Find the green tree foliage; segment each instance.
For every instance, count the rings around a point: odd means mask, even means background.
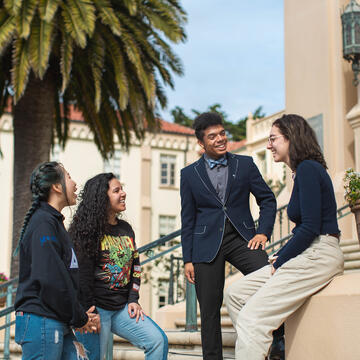
[[[230,121],[227,114],[222,108],[221,104],[215,103],[207,108],[205,111],[215,112],[220,114],[224,120],[224,127],[227,132],[229,139],[233,141],[238,141],[242,140],[246,138],[246,123],[248,116],[244,117],[237,121]],[[193,109],[191,110],[193,114],[192,116],[186,115],[182,107],[176,106],[171,112],[172,117],[174,122],[185,126],[192,127],[195,117],[203,112]],[[255,109],[253,116],[254,119],[259,118],[263,118],[265,114],[262,109],[264,107],[260,106]]]
[[[186,15],[178,0],[0,0],[0,115],[4,110],[11,96],[13,102],[14,150],[14,167],[13,248],[15,248],[24,216],[30,204],[28,181],[32,169],[39,163],[49,159],[51,145],[55,136],[63,147],[68,136],[70,106],[76,106],[82,113],[85,121],[94,135],[94,140],[102,156],[106,158],[114,152],[115,135],[124,148],[129,146],[132,131],[138,139],[144,136],[145,128],[150,129],[157,127],[157,108],[165,107],[167,100],[162,86],[174,87],[173,74],[181,75],[183,71],[180,59],[172,51],[169,43],[179,43],[186,39],[184,28]],[[16,276],[18,267],[15,259],[12,264],[11,275]]]
[[[2,111],[7,102],[7,97],[12,96],[15,105],[25,93],[28,83],[33,77],[44,81],[46,72],[51,72],[55,85],[54,94],[48,94],[55,98],[53,113],[49,115],[56,120],[56,136],[65,144],[68,126],[67,111],[69,104],[75,104],[82,112],[86,121],[94,134],[95,141],[104,158],[114,150],[113,133],[117,134],[120,142],[125,146],[129,146],[131,128],[139,139],[143,136],[146,118],[146,127],[156,126],[156,106],[164,107],[167,101],[162,85],[174,86],[171,72],[181,75],[183,71],[180,60],[172,51],[167,41],[176,43],[186,40],[183,26],[186,21],[186,15],[178,0],[160,0],[156,1],[130,0],[123,1],[109,0],[2,0],[0,10],[0,58],[2,72],[0,76],[0,106]],[[65,109],[64,114],[60,107]]]

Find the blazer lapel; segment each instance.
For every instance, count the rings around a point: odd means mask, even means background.
[[[224,201],[224,205],[226,203],[230,193],[231,189],[232,186],[235,181],[238,169],[238,159],[233,154],[229,153],[228,154],[228,179],[225,197]]]
[[[206,189],[221,203],[222,203],[217,194],[216,191],[213,186],[207,172],[205,165],[205,160],[203,156],[198,160],[198,161],[194,168],[196,172]]]

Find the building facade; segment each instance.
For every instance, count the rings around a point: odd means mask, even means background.
[[[180,169],[188,163],[195,161],[198,157],[198,146],[191,129],[161,120],[161,130],[156,133],[147,133],[144,141],[140,142],[134,139],[128,152],[124,151],[117,145],[113,158],[108,161],[102,159],[93,141],[93,136],[83,121],[79,113],[72,111],[69,139],[64,150],[55,145],[49,159],[61,162],[76,182],[80,192],[87,179],[101,172],[113,172],[120,180],[127,195],[127,209],[123,216],[133,227],[136,235],[137,247],[141,246],[157,239],[163,235],[180,228]],[[12,222],[13,145],[12,116],[5,113],[0,120],[0,147],[3,155],[0,161],[0,196],[2,203],[0,210],[1,248],[0,257],[0,271],[9,275],[11,256]],[[154,274],[148,282],[143,284],[141,297],[145,310],[150,313],[159,306],[159,301],[164,294],[159,293],[158,286],[158,276],[155,269]],[[75,209],[63,209],[67,226]],[[23,175],[30,178],[30,174]]]

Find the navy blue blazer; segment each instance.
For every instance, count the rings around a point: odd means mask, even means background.
[[[184,263],[190,262],[194,263],[205,262],[211,262],[217,254],[222,241],[226,217],[228,218],[243,238],[248,241],[257,233],[266,235],[269,239],[272,233],[276,212],[276,202],[274,194],[264,181],[257,167],[251,157],[227,153],[228,161],[228,181],[224,203],[219,199],[207,173],[203,156],[197,161],[181,170],[181,184],[180,188],[181,200],[181,218],[182,222],[181,237]],[[249,206],[249,197],[251,192],[254,196],[260,209],[259,225],[256,230]]]

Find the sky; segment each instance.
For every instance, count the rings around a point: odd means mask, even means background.
[[[166,87],[168,106],[166,110],[160,112],[162,118],[168,121],[172,121],[170,110],[177,106],[182,107],[187,115],[192,115],[191,109],[204,111],[211,105],[219,102],[231,121],[236,121],[254,111],[261,104],[267,116],[283,109],[285,105],[284,70],[283,0],[182,0],[181,3],[188,15],[188,22],[186,26],[187,40],[184,44],[172,45],[173,50],[182,60],[185,72],[183,77],[174,76],[175,90]]]

